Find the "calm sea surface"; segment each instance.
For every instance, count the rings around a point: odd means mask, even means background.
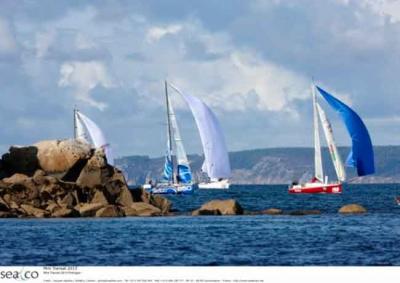
[[[210,199],[236,198],[246,210],[259,210],[274,207],[289,211],[300,209],[321,209],[322,215],[298,216],[214,216],[194,217],[186,216],[143,218],[89,219],[0,219],[0,265],[400,265],[400,207],[395,204],[394,197],[400,194],[400,185],[347,185],[342,195],[288,195],[286,186],[234,186],[228,191],[197,191],[193,196],[176,196],[170,197],[178,211],[193,210]],[[358,203],[368,208],[368,213],[364,215],[342,216],[336,212],[343,204]]]

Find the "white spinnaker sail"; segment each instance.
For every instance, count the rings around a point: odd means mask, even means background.
[[[184,146],[181,137],[177,122],[176,116],[171,101],[167,95],[169,110],[169,117],[172,133],[172,138],[174,142],[175,151],[177,162],[178,165],[182,165],[189,166],[189,164]]]
[[[313,110],[314,130],[314,144],[315,154],[314,158],[315,172],[315,177],[321,181],[325,180],[324,179],[322,160],[321,149],[320,139],[319,128],[319,123],[317,109],[317,104],[314,85],[312,85]]]
[[[171,83],[170,86],[178,92],[182,96],[189,106],[195,119],[200,135],[203,147],[205,157],[205,161],[202,167],[203,171],[205,171],[211,179],[228,178],[230,177],[231,171],[229,159],[224,136],[220,125],[215,115],[206,104],[205,104],[199,99],[190,95],[184,94],[174,86]]]
[[[76,110],[74,115],[75,123],[75,138],[87,143],[89,143],[89,141],[86,132],[85,127],[83,124],[81,119],[79,118],[78,113]]]
[[[317,103],[317,107],[322,126],[328,146],[332,161],[339,181],[345,181],[346,177],[346,175],[343,163],[339,154],[334,140],[332,127],[328,119],[327,118],[325,111],[321,108],[319,104]]]
[[[114,158],[113,158],[111,149],[109,145],[106,141],[105,137],[103,133],[96,123],[95,123],[89,118],[83,114],[79,112],[77,112],[78,120],[80,120],[87,130],[95,148],[103,148],[105,152],[107,158],[107,162],[112,165],[114,164]]]

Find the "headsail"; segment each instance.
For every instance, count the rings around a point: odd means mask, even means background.
[[[74,110],[74,126],[75,124],[74,135],[75,139],[77,139],[87,143],[89,143],[88,137],[86,133],[85,127],[82,122],[78,115],[78,110]]]
[[[313,110],[314,130],[314,157],[315,175],[314,177],[316,178],[320,181],[324,181],[324,177],[322,161],[321,149],[320,138],[319,125],[318,114],[316,98],[314,85],[312,85]]]
[[[322,89],[317,86],[317,88],[320,93],[332,108],[338,112],[343,120],[350,135],[352,140],[352,150],[347,160],[347,166],[355,166],[357,169],[358,176],[362,176],[375,173],[373,148],[370,136],[365,125],[357,113],[345,104]]]
[[[345,181],[346,176],[344,167],[336,146],[333,135],[333,131],[330,123],[326,116],[325,111],[321,108],[319,104],[317,103],[316,105],[324,132],[325,136],[328,146],[331,158],[339,181]]]
[[[169,98],[168,93],[166,93],[167,104],[168,110],[168,120],[170,128],[170,134],[172,138],[173,144],[172,148],[173,148],[176,155],[177,169],[177,176],[178,182],[183,183],[190,183],[192,180],[192,176],[190,168],[185,149],[184,148],[181,137],[177,122],[176,116],[170,99]]]
[[[167,181],[172,182],[173,180],[173,166],[171,158],[171,156],[167,154],[165,160],[163,175],[163,179]]]
[[[200,135],[203,147],[205,157],[205,161],[202,167],[203,171],[205,171],[211,179],[228,178],[230,177],[231,171],[229,159],[224,136],[220,125],[215,115],[208,106],[199,99],[193,96],[186,94],[184,94],[174,86],[170,84],[170,86],[176,90],[182,96],[189,106],[195,119]]]
[[[86,128],[89,134],[95,148],[102,148],[104,149],[107,160],[108,163],[112,165],[114,164],[114,160],[113,158],[111,149],[109,144],[107,143],[104,135],[100,128],[93,121],[83,114],[78,111],[77,112],[77,116],[80,121],[78,124],[81,122]]]

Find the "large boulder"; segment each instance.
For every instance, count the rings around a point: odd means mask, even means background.
[[[117,206],[113,205],[107,205],[107,206],[102,208],[97,211],[95,216],[98,217],[119,217],[124,216],[124,211]]]
[[[19,173],[31,176],[36,170],[40,168],[39,162],[37,157],[38,151],[37,147],[33,146],[19,147],[21,146],[11,146],[8,153],[5,153],[2,157],[2,169],[5,173],[5,174],[9,176],[14,174]]]
[[[62,218],[72,217],[76,217],[80,215],[79,212],[72,208],[58,207],[51,213],[51,217]]]
[[[68,171],[78,160],[82,159],[86,159],[90,157],[91,153],[91,146],[87,143],[83,142],[79,140],[70,139],[68,140],[48,140],[39,142],[33,145],[37,148],[37,158],[41,169],[48,173],[62,173]]]
[[[91,217],[95,216],[98,210],[104,207],[104,204],[98,203],[84,203],[86,204],[82,204],[75,207],[79,212],[81,217]]]
[[[191,215],[203,215],[203,211],[207,211],[206,215],[210,215],[210,211],[219,211],[214,213],[217,215],[219,212],[219,214],[224,215],[242,215],[243,213],[243,209],[239,203],[235,200],[233,199],[229,199],[227,200],[213,200],[202,205],[199,209],[194,211]]]
[[[96,150],[92,157],[88,160],[86,164],[81,171],[76,181],[76,184],[82,187],[94,187],[102,184],[102,178],[104,178],[101,174],[105,172],[102,169],[106,167],[106,164],[104,152],[101,148],[100,150]]]
[[[22,203],[21,207],[26,213],[27,215],[32,216],[37,218],[41,218],[49,216],[49,213],[45,210],[37,208],[31,205],[23,204]]]
[[[162,214],[165,215],[167,215],[170,211],[172,206],[172,202],[166,198],[163,197],[158,195],[152,195],[149,201],[151,205],[152,205],[160,209]]]
[[[27,175],[19,173],[15,173],[10,177],[2,179],[2,181],[6,184],[11,184],[22,183],[28,179],[29,177]]]
[[[103,192],[99,190],[96,190],[93,197],[90,202],[93,203],[100,203],[104,205],[108,205],[109,204]]]
[[[158,208],[150,204],[143,202],[135,202],[129,207],[123,207],[124,212],[126,216],[160,216],[162,211]]]
[[[339,213],[346,214],[359,214],[366,213],[367,211],[364,207],[358,204],[350,204],[343,206],[339,209]]]

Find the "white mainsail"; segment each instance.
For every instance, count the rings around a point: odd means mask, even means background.
[[[334,140],[332,127],[327,117],[325,112],[317,102],[316,104],[317,108],[325,136],[328,146],[331,158],[339,181],[345,181],[346,177],[346,175],[343,163],[339,154]]]
[[[187,155],[182,141],[176,117],[172,103],[168,96],[167,95],[169,111],[168,112],[169,118],[172,134],[173,143],[175,151],[178,166],[179,165],[183,165],[188,166],[189,164],[187,157]]]
[[[215,115],[206,104],[199,99],[193,96],[187,94],[183,94],[181,91],[171,84],[168,84],[181,95],[189,106],[194,117],[199,131],[205,157],[204,163],[202,167],[203,171],[212,179],[229,178],[231,173],[229,158],[223,133],[220,125]]]
[[[114,164],[114,160],[110,146],[107,142],[103,133],[96,123],[95,123],[89,118],[80,112],[76,110],[76,125],[80,125],[80,131],[82,131],[84,125],[85,129],[86,128],[89,135],[95,148],[103,148],[105,152],[107,160],[108,163],[112,165]]]
[[[315,176],[318,180],[323,181],[324,181],[323,167],[322,163],[321,146],[320,142],[319,125],[317,105],[314,85],[312,85],[313,108],[314,130],[314,146],[315,154],[314,158],[315,172]]]

